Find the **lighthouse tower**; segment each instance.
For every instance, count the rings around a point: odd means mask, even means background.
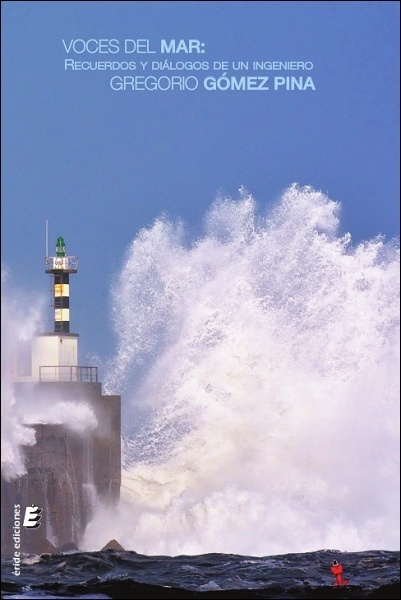
[[[57,238],[56,247],[56,257],[46,257],[46,264],[49,266],[45,273],[52,274],[53,278],[54,317],[54,333],[70,333],[69,304],[69,275],[77,273],[78,259],[76,256],[66,256],[66,249],[64,240],[61,236]]]
[[[12,383],[16,406],[23,415],[28,404],[30,408],[26,415],[23,425],[35,430],[35,444],[23,446],[25,474],[9,481],[2,481],[1,556],[13,557],[15,549],[12,524],[15,520],[15,506],[19,505],[23,516],[26,507],[36,506],[42,509],[40,527],[23,527],[21,521],[19,551],[38,554],[63,550],[65,544],[80,548],[86,527],[92,518],[97,505],[115,506],[120,496],[121,474],[121,397],[116,395],[103,395],[96,366],[81,366],[78,362],[78,334],[70,332],[70,275],[77,273],[78,263],[77,257],[67,255],[64,239],[60,236],[57,240],[55,256],[46,256],[46,272],[52,280],[53,331],[36,335],[32,342],[31,372],[17,377]]]
[[[52,275],[52,303],[54,311],[54,319],[53,332],[39,335],[34,339],[32,351],[32,361],[31,376],[34,381],[97,381],[97,369],[93,367],[78,367],[78,334],[70,332],[70,275],[77,273],[78,265],[78,257],[66,255],[66,247],[63,237],[57,237],[55,256],[46,256],[46,273]]]

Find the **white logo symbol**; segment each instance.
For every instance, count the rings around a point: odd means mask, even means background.
[[[25,512],[23,524],[24,527],[33,528],[38,528],[40,525],[41,514],[43,509],[36,506],[32,504],[32,507],[26,507]]]

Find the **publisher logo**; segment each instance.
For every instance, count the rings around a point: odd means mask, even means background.
[[[23,526],[29,528],[37,528],[40,526],[41,514],[43,509],[36,506],[32,504],[32,507],[26,507],[24,517]]]

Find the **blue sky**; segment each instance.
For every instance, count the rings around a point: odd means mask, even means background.
[[[110,315],[110,288],[122,265],[127,247],[140,229],[149,225],[162,213],[182,218],[194,235],[200,230],[203,216],[218,192],[234,196],[242,184],[251,192],[262,207],[276,200],[284,188],[294,181],[320,189],[343,204],[341,231],[350,231],[355,242],[383,233],[388,238],[399,235],[399,2],[2,2],[2,260],[11,272],[12,283],[27,292],[47,293],[50,284],[44,273],[45,219],[49,219],[49,243],[51,252],[59,234],[65,237],[68,253],[80,256],[79,272],[71,281],[71,330],[80,333],[81,365],[89,352],[105,357],[113,353],[114,339]],[[293,91],[205,90],[203,79],[222,75],[220,70],[185,71],[151,70],[149,64],[144,71],[64,70],[67,57],[79,61],[186,61],[229,62],[228,76],[311,76],[316,90]],[[192,91],[117,91],[110,88],[111,76],[171,76],[197,77],[199,88]],[[314,64],[311,71],[233,71],[232,62],[261,61],[308,61]],[[114,54],[66,53],[62,40],[118,40],[121,52]],[[204,54],[160,54],[160,39],[198,39],[204,44]],[[123,53],[123,40],[148,40],[152,54]]]

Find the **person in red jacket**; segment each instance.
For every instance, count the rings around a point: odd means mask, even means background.
[[[334,559],[330,568],[333,574],[335,575],[336,581],[336,582],[332,584],[335,586],[343,585],[347,585],[349,581],[342,578],[343,569],[342,565],[338,563],[336,559]]]

